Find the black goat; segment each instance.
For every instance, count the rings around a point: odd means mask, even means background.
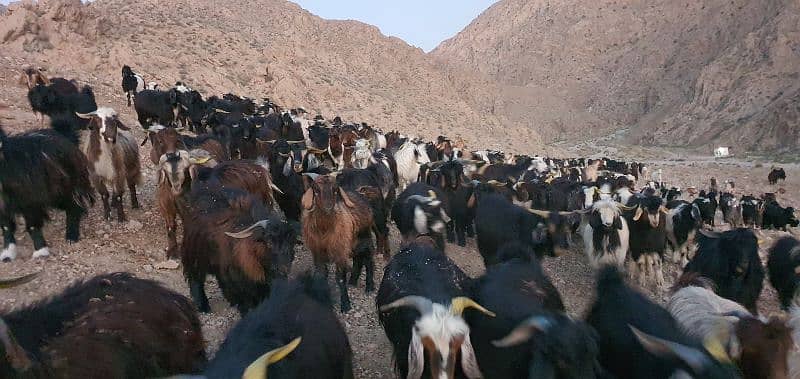
[[[763,212],[763,217],[762,226],[766,229],[773,229],[787,230],[788,227],[798,227],[800,224],[795,214],[795,209],[792,207],[783,208],[774,200],[765,201]]]
[[[702,230],[698,239],[698,247],[696,255],[684,268],[684,273],[695,272],[717,284],[716,293],[720,296],[740,303],[753,313],[757,313],[757,301],[763,287],[764,271],[758,253],[758,240],[751,229],[735,229],[721,233]]]
[[[43,114],[52,118],[70,118],[77,121],[80,128],[85,129],[88,124],[87,120],[79,119],[75,113],[89,113],[97,110],[97,106],[92,88],[88,86],[84,86],[79,93],[65,93],[61,92],[52,84],[50,85],[37,85],[30,89],[28,93],[28,98],[33,111],[39,114]]]
[[[167,91],[153,90],[145,90],[138,92],[134,100],[134,107],[136,111],[138,121],[143,128],[148,129],[153,125],[174,126],[179,110],[179,92],[174,88]]]
[[[443,234],[446,224],[450,219],[446,211],[446,204],[442,201],[443,195],[439,189],[420,182],[416,182],[409,185],[398,197],[394,203],[391,212],[391,216],[397,227],[403,240],[403,246],[407,246],[418,237],[424,235],[433,238],[439,250],[445,251],[444,235]]]
[[[664,286],[664,280],[662,266],[667,243],[666,227],[668,210],[664,207],[662,199],[656,196],[648,195],[638,195],[631,198],[628,205],[636,207],[635,211],[625,213],[630,230],[630,262],[629,273],[637,275],[640,286],[645,286],[649,280],[654,280],[657,287]]]
[[[160,377],[189,372],[197,372],[205,362],[204,344],[201,327],[196,311],[189,300],[153,281],[138,279],[124,272],[100,275],[85,281],[74,283],[58,295],[3,315],[0,321],[0,378],[141,378]]]
[[[788,309],[792,302],[793,298],[800,283],[800,241],[792,237],[783,237],[777,241],[770,249],[767,265],[769,279],[772,286],[777,290],[782,308]]]
[[[396,371],[401,378],[482,378],[470,340],[469,327],[462,317],[462,312],[469,307],[475,308],[485,313],[491,313],[465,296],[469,280],[465,273],[442,252],[424,244],[415,243],[396,254],[385,268],[383,278],[376,299],[379,319],[392,346]]]
[[[127,104],[129,108],[131,105],[131,97],[135,97],[136,93],[145,89],[145,82],[142,76],[134,72],[127,64],[122,67],[122,81],[121,86],[123,91],[127,97]]]
[[[301,216],[301,201],[304,191],[303,179],[297,169],[298,165],[302,163],[302,155],[298,161],[298,155],[292,150],[292,146],[282,139],[279,139],[273,142],[269,152],[268,159],[270,166],[270,171],[274,183],[280,191],[275,193],[275,197],[279,206],[289,221],[299,223]]]
[[[756,227],[761,227],[763,223],[763,218],[765,207],[764,201],[751,195],[745,195],[741,197],[742,216],[743,226],[755,228]]]
[[[782,168],[777,168],[773,167],[768,175],[768,181],[770,185],[776,185],[779,180],[784,181],[786,180],[786,174],[784,169]]]
[[[217,179],[211,178],[209,183],[203,185],[193,184],[189,199],[188,214],[182,218],[190,221],[185,223],[181,254],[184,274],[189,284],[191,295],[201,312],[209,312],[210,308],[204,287],[207,274],[215,275],[226,300],[243,314],[260,303],[268,293],[271,280],[275,278],[287,278],[294,256],[293,246],[296,238],[293,230],[275,214],[267,210],[262,199],[242,190],[226,188]]]
[[[475,312],[466,312],[466,319],[470,327],[470,335],[481,370],[486,378],[594,378],[598,351],[595,332],[585,323],[567,316],[559,293],[544,273],[536,259],[530,259],[534,252],[530,251],[521,259],[512,259],[490,267],[477,284],[474,295],[476,301],[496,313],[496,317],[488,318]]]
[[[705,346],[682,332],[679,325],[666,310],[651,301],[644,295],[628,287],[617,268],[613,266],[605,266],[598,275],[596,299],[587,316],[587,321],[598,333],[599,361],[603,368],[616,377],[621,378],[643,378],[664,379],[671,378],[682,371],[694,378],[720,379],[725,378],[739,378],[736,368],[724,352],[724,348],[718,340],[708,341]]]
[[[332,310],[331,298],[325,279],[306,275],[294,282],[276,281],[268,298],[235,325],[225,339],[214,359],[210,361],[204,373],[205,377],[219,379],[235,379],[246,377],[271,378],[292,378],[353,379],[352,353],[346,332]]]
[[[673,253],[672,261],[684,266],[691,257],[689,251],[692,247],[695,236],[698,230],[702,227],[703,219],[701,210],[697,203],[692,203],[684,202],[673,209],[671,209],[667,215],[666,224],[666,236]]]
[[[443,192],[447,200],[447,211],[452,220],[447,225],[447,240],[452,243],[456,241],[459,246],[466,246],[466,234],[471,228],[474,216],[468,207],[467,203],[472,194],[472,186],[466,185],[465,182],[463,165],[457,161],[449,161],[441,165],[438,169],[439,173],[437,182],[432,184],[438,186]]]
[[[715,217],[718,205],[717,194],[716,192],[706,192],[705,190],[701,190],[697,198],[691,203],[697,205],[703,222],[711,226],[715,226]]]
[[[34,257],[43,257],[50,254],[42,232],[43,225],[48,219],[48,211],[53,208],[61,209],[66,212],[66,239],[73,242],[78,241],[80,236],[80,220],[86,212],[86,208],[94,202],[94,192],[89,180],[87,159],[77,146],[78,137],[72,129],[73,119],[54,119],[52,125],[53,129],[33,131],[17,135],[8,136],[0,128],[0,226],[3,230],[4,242],[0,260],[9,261],[16,257],[16,215],[22,215],[29,234],[34,244]]]
[[[497,252],[502,245],[512,242],[518,242],[535,250],[538,257],[544,256],[546,252],[553,253],[553,240],[548,235],[551,221],[513,204],[500,194],[483,192],[482,186],[487,186],[482,184],[476,187],[477,204],[475,221],[477,246],[486,267],[498,263]]]

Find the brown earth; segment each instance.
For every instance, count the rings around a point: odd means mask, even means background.
[[[667,0],[639,2],[608,0],[597,1],[501,0],[488,9],[456,36],[444,42],[430,54],[443,65],[461,72],[479,72],[486,81],[498,83],[492,109],[510,126],[537,129],[545,140],[581,140],[586,136],[602,136],[618,130],[629,130],[628,140],[645,145],[701,147],[708,153],[712,144],[733,145],[739,154],[747,150],[796,151],[800,145],[800,20],[800,3],[792,0],[713,0],[698,2],[678,2]]]
[[[76,78],[95,87],[98,103],[116,108],[127,125],[136,125],[134,112],[126,107],[118,86],[118,70],[122,63],[131,63],[148,77],[167,85],[176,80],[188,78],[198,88],[208,92],[231,91],[259,96],[264,92],[288,105],[306,106],[317,103],[327,116],[336,108],[356,120],[368,120],[389,129],[394,127],[430,138],[439,132],[434,126],[458,125],[468,130],[473,113],[455,114],[449,111],[466,103],[447,98],[447,87],[439,87],[433,92],[411,95],[392,85],[395,80],[421,86],[418,74],[437,87],[439,78],[409,68],[402,76],[389,75],[396,66],[376,74],[371,66],[378,46],[338,53],[340,43],[352,35],[383,42],[377,30],[351,22],[326,22],[286,2],[269,2],[275,6],[250,17],[235,11],[236,2],[203,2],[209,6],[200,17],[175,3],[174,15],[162,16],[159,12],[162,2],[129,3],[103,0],[87,7],[47,5],[46,12],[12,10],[12,15],[0,22],[0,39],[11,31],[28,30],[3,45],[0,54],[0,122],[6,131],[14,133],[38,128],[27,102],[24,89],[16,84],[21,65],[40,64],[47,66],[51,75]],[[129,211],[129,223],[104,222],[97,208],[92,210],[82,226],[83,240],[70,246],[63,241],[64,215],[56,212],[44,231],[54,255],[44,260],[31,260],[32,247],[28,235],[18,234],[20,257],[12,263],[0,264],[0,277],[9,277],[44,269],[43,275],[30,284],[1,293],[0,309],[12,310],[57,292],[73,281],[104,272],[129,271],[141,277],[155,279],[187,296],[189,291],[179,270],[163,269],[165,239],[161,219],[154,205],[155,171],[147,159],[149,144],[141,152],[146,181],[139,191],[143,209]],[[714,161],[657,149],[606,147],[601,139],[574,146],[565,144],[561,147],[575,155],[603,152],[616,156],[653,161],[652,168],[663,168],[666,180],[681,186],[705,184],[710,176],[735,180],[742,193],[776,191],[765,183],[769,165],[740,160]],[[350,290],[355,310],[341,317],[356,353],[355,361],[358,378],[392,378],[390,346],[376,318],[373,295],[364,295],[363,286]],[[581,316],[592,299],[593,276],[578,244],[569,255],[542,262],[561,293],[571,314]],[[239,315],[225,303],[213,280],[208,281],[213,313],[201,316],[209,352],[214,352]],[[249,40],[234,34],[242,29],[264,34],[259,50],[292,54],[294,61],[269,61],[274,78],[268,82],[247,75],[263,71],[263,55],[252,54]],[[474,130],[482,139],[475,147],[504,147],[531,153],[543,152],[523,139],[514,141],[510,133],[491,134],[492,128]],[[448,255],[474,278],[484,271],[473,240],[466,248],[448,245]],[[782,204],[800,207],[800,166],[787,166],[786,194],[778,196]],[[777,310],[774,292],[767,283],[760,305],[766,315]],[[309,252],[299,247],[294,275],[310,267]],[[760,231],[762,255],[781,232]],[[215,34],[193,17],[227,26],[228,34]],[[376,103],[394,104],[405,113],[382,114],[371,106]],[[393,53],[415,63],[417,55],[398,43]],[[300,23],[317,34],[295,34],[285,26]],[[138,13],[135,24],[117,23],[127,20],[120,8]],[[321,80],[329,65],[337,74],[330,85]],[[427,96],[413,107],[402,108],[409,97]],[[647,290],[658,301],[664,301],[665,292]],[[326,35],[330,25],[340,28],[335,38]],[[274,19],[283,26],[259,24],[259,20]],[[387,75],[387,87],[375,84],[380,75]],[[331,44],[324,51],[308,48],[319,43]],[[59,20],[75,20],[76,26],[64,28]],[[217,50],[234,51],[227,62]],[[392,247],[398,245],[397,231],[393,228]],[[424,119],[409,123],[408,113]],[[350,57],[367,54],[350,66]],[[133,130],[137,140],[145,136],[140,130]],[[234,20],[245,20],[242,27],[235,27]],[[339,97],[334,91],[345,91],[349,96]],[[476,81],[458,88],[470,89]],[[273,45],[267,37],[283,42]],[[367,38],[362,35],[364,30],[372,30]],[[461,129],[446,130],[451,136]],[[448,108],[438,101],[450,101]],[[273,11],[284,17],[272,18]],[[672,275],[676,267],[668,265]]]

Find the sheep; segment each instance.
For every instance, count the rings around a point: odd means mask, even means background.
[[[119,121],[116,111],[111,108],[102,107],[88,114],[76,113],[79,117],[90,120],[89,130],[82,133],[81,142],[81,149],[86,156],[89,163],[90,178],[94,187],[100,195],[103,203],[105,220],[109,220],[111,216],[111,207],[116,207],[118,222],[125,221],[123,199],[126,183],[130,192],[132,209],[140,208],[136,192],[136,185],[142,182],[138,145],[130,134],[125,132],[131,130]],[[109,194],[112,200],[109,205]]]
[[[210,309],[204,287],[206,276],[210,274],[215,276],[226,300],[244,314],[259,304],[269,292],[270,283],[273,278],[287,278],[294,256],[293,246],[296,238],[292,229],[274,213],[269,211],[260,196],[226,186],[223,178],[212,177],[202,185],[194,185],[188,198],[188,209],[185,216],[184,233],[181,249],[181,259],[184,275],[189,285],[192,297],[199,310],[208,313]]]
[[[592,268],[596,270],[603,265],[610,264],[622,268],[628,251],[630,234],[627,221],[621,214],[622,205],[612,200],[600,200],[592,205],[591,212],[588,217],[588,221],[582,231],[585,252]]]
[[[57,295],[3,315],[0,319],[0,378],[136,378],[159,377],[198,371],[206,361],[201,325],[194,307],[186,298],[151,280],[138,279],[127,273],[110,273],[74,283]]]
[[[315,267],[319,272],[327,275],[327,263],[334,263],[336,267],[336,278],[340,294],[340,309],[342,313],[348,312],[351,306],[347,288],[347,274],[350,269],[350,259],[355,256],[360,261],[364,259],[367,266],[366,285],[366,292],[374,291],[374,285],[371,247],[363,247],[363,240],[368,237],[371,229],[376,226],[369,200],[360,193],[348,191],[338,185],[335,175],[320,175],[306,174],[304,178],[305,192],[301,200],[303,209],[302,222],[302,234],[305,245],[312,254]],[[358,246],[360,251],[354,251]]]
[[[469,278],[443,253],[423,243],[416,242],[395,255],[384,270],[384,274],[376,299],[379,319],[388,339],[392,343],[395,368],[400,378],[443,378],[466,377],[472,379],[482,377],[470,338],[470,328],[461,316],[466,308],[473,308],[490,316],[494,314],[466,296],[466,288],[471,285]]]
[[[50,253],[41,229],[48,218],[48,211],[54,207],[66,211],[66,241],[77,242],[80,238],[80,220],[86,212],[87,205],[93,204],[94,198],[88,172],[88,163],[84,155],[76,145],[78,137],[72,127],[72,119],[54,119],[52,123],[53,129],[37,130],[17,135],[8,136],[0,127],[0,226],[3,230],[4,242],[0,261],[7,262],[17,257],[15,233],[16,229],[15,215],[22,215],[34,246],[33,258],[46,257]]]
[[[790,330],[782,319],[774,318],[764,321],[755,318],[743,307],[739,304],[716,295],[713,290],[713,283],[693,273],[682,277],[676,287],[680,288],[670,297],[667,308],[681,326],[685,333],[697,339],[706,340],[717,338],[730,356],[736,359],[744,378],[785,378],[787,374],[787,357],[792,344]]]
[[[274,284],[268,299],[255,308],[232,328],[216,355],[209,363],[204,372],[204,376],[210,378],[298,378],[303,377],[325,379],[353,379],[352,350],[345,330],[332,310],[332,303],[325,279],[305,274],[291,283],[281,280]]]

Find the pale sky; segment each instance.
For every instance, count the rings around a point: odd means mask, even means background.
[[[355,20],[376,26],[386,35],[399,37],[411,45],[419,47],[427,52],[433,49],[442,41],[455,35],[471,22],[477,16],[497,0],[330,0],[292,0],[308,11],[326,19]],[[0,4],[8,4],[9,0],[0,0]]]
[[[376,26],[386,35],[399,37],[411,45],[419,47],[427,52],[433,49],[441,42],[457,34],[476,17],[497,0],[406,0],[402,1],[392,0],[292,0],[310,12],[327,19],[352,19]]]

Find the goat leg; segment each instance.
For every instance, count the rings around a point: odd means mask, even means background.
[[[450,243],[454,243],[455,241],[455,222],[456,221],[452,220],[446,224],[446,228],[447,242]]]
[[[134,209],[138,209],[141,207],[140,206],[136,191],[136,187],[135,183],[129,183],[128,186],[130,192],[131,202],[131,208]]]
[[[370,252],[365,258],[365,267],[366,271],[365,278],[365,293],[372,293],[375,289],[375,283],[374,279],[375,265],[374,254]]]
[[[341,313],[347,313],[352,309],[350,300],[348,292],[347,279],[347,269],[343,267],[337,267],[336,272],[336,278],[338,286],[340,293],[340,307]]]
[[[459,219],[455,221],[455,231],[457,238],[457,244],[462,247],[466,246],[466,240],[465,236],[466,230],[466,224],[459,217]]]
[[[71,243],[78,242],[80,238],[80,219],[84,212],[83,208],[77,204],[72,204],[66,211],[66,226],[65,239]]]
[[[9,262],[16,258],[16,241],[15,237],[16,227],[16,223],[13,216],[2,219],[1,226],[2,224],[3,236],[4,240],[2,253],[0,253],[0,261]]]
[[[41,229],[44,221],[34,222],[30,222],[30,219],[26,217],[26,225],[31,225],[28,228],[28,232],[33,242],[35,250],[33,254],[33,258],[37,258],[49,256],[49,251]]]
[[[125,217],[123,201],[123,196],[120,191],[113,195],[111,202],[111,206],[116,208],[118,221],[121,223],[125,221],[126,217]]]
[[[111,216],[111,208],[109,202],[109,193],[107,189],[104,184],[100,183],[95,183],[95,187],[100,194],[103,206],[104,217],[106,221],[110,220]]]
[[[207,296],[205,292],[205,281],[201,279],[197,278],[191,278],[187,280],[189,281],[190,293],[193,300],[199,311],[203,313],[210,313],[210,308]]]
[[[353,257],[353,266],[349,283],[350,286],[357,286],[361,273],[362,268],[365,266],[365,256],[370,253],[367,251],[365,254],[364,250],[369,250],[363,248],[357,247],[358,250],[354,252]]]

